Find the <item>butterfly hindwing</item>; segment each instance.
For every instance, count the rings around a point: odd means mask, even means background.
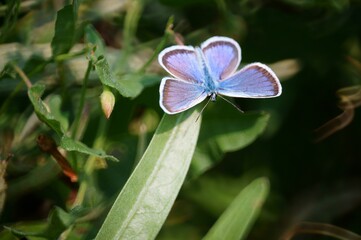
[[[163,78],[160,87],[160,105],[165,112],[169,114],[175,114],[186,110],[196,105],[204,100],[207,96],[207,95],[202,86],[197,84],[193,84],[182,80],[171,78]]]
[[[202,42],[201,48],[206,62],[213,78],[217,80],[221,80],[226,78],[235,72],[238,67],[241,60],[241,50],[239,44],[231,38],[223,37],[217,37],[217,36],[209,39],[203,43]]]
[[[204,79],[203,75],[204,75],[203,71],[201,67],[202,66],[201,61],[198,56],[194,48],[190,46],[173,46],[165,49],[159,54],[158,60],[161,66],[168,72],[175,77],[188,82],[193,83],[201,83]]]
[[[270,68],[263,64],[259,63],[253,63],[246,66],[236,73],[230,77],[220,82],[217,90],[218,94],[232,97],[251,98],[265,98],[276,97],[281,94],[282,90],[280,83],[276,75]]]

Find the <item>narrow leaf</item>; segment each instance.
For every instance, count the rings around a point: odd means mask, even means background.
[[[35,112],[40,120],[45,123],[52,129],[60,136],[64,134],[64,131],[60,123],[48,109],[48,108],[44,103],[41,98],[42,94],[43,94],[45,89],[45,85],[39,84],[34,84],[28,91],[28,95],[32,104],[34,108]]]
[[[220,217],[204,238],[206,240],[218,239],[237,240],[246,238],[249,231],[258,216],[262,206],[268,194],[269,190],[269,181],[265,178],[260,178],[255,180],[240,192],[238,196],[234,200],[231,204]]]
[[[90,155],[115,161],[118,161],[118,159],[113,156],[109,155],[108,155],[103,151],[90,148],[84,144],[78,141],[72,139],[64,135],[61,139],[60,146],[66,150],[69,151],[74,151]]]
[[[70,50],[74,43],[75,29],[76,29],[75,24],[75,18],[74,9],[72,5],[68,5],[58,11],[55,26],[55,34],[52,40],[51,44],[52,52],[53,56],[55,56],[66,53]]]
[[[205,118],[202,129],[200,133],[199,140],[191,167],[191,172],[190,176],[195,177],[199,175],[223,159],[225,153],[241,149],[252,143],[266,128],[269,118],[269,114],[265,113],[251,113],[239,114],[237,111],[229,112],[224,111],[222,115],[218,115],[214,117],[210,116]]]
[[[96,239],[154,239],[162,226],[166,218],[184,180],[190,164],[197,140],[200,126],[200,120],[196,121],[199,114],[197,111],[188,111],[174,116],[168,115],[164,116],[153,138],[141,160],[116,200],[100,230],[97,235]]]

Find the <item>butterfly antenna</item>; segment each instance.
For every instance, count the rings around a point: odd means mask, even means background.
[[[202,114],[204,110],[207,106],[209,103],[211,99],[210,97],[207,102],[202,109],[199,114],[196,120],[196,122],[197,122],[199,118]]]
[[[226,98],[220,95],[216,95],[218,96],[224,100],[229,103],[239,111],[239,112],[244,113],[244,111],[237,105]]]

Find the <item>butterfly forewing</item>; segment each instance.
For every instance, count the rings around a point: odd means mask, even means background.
[[[196,105],[204,100],[207,96],[206,92],[205,92],[203,87],[197,84],[194,84],[179,80],[180,79],[167,78],[163,78],[161,83],[160,90],[160,105],[165,112],[169,114],[173,114],[181,112],[186,110]]]
[[[238,67],[241,60],[241,50],[238,43],[232,39],[225,37],[213,37],[205,41],[201,46],[203,53],[204,57],[212,76],[215,80],[219,80],[224,79],[228,77],[235,72]]]
[[[280,83],[277,77],[271,69],[265,65],[260,63],[254,63],[246,66],[236,73],[230,77],[220,82],[217,92],[222,95],[233,97],[254,98],[266,98],[279,96],[281,94],[282,90]]]
[[[191,83],[202,83],[203,79],[204,79],[203,75],[204,75],[203,71],[201,67],[202,66],[201,61],[197,55],[195,49],[189,46],[174,46],[165,49],[160,53],[158,59],[161,66],[172,75],[175,77]]]

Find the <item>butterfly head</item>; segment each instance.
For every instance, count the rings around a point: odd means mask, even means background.
[[[216,100],[217,95],[216,92],[212,92],[211,94],[210,92],[209,98],[210,96],[210,101],[215,102]]]

